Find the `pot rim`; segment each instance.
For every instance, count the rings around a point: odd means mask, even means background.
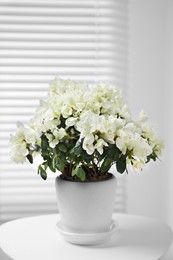
[[[81,184],[90,183],[94,183],[108,181],[112,179],[117,178],[111,173],[109,173],[109,177],[104,179],[100,179],[99,181],[99,179],[91,181],[89,180],[84,181],[78,180],[73,180],[62,178],[62,174],[59,175],[55,178],[62,179],[60,180],[65,181],[75,183],[83,183]]]

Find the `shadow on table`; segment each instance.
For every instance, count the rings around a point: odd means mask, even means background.
[[[132,247],[146,248],[157,249],[162,249],[164,253],[170,246],[172,242],[172,231],[170,227],[168,226],[164,227],[164,230],[157,229],[156,227],[153,228],[152,224],[150,225],[147,224],[146,227],[143,223],[143,226],[137,226],[135,229],[134,226],[131,228],[130,227],[123,229],[123,227],[118,228],[117,230],[112,236],[110,240],[104,244],[97,246],[93,246],[96,247],[100,248],[121,247],[127,246]]]
[[[160,258],[157,260],[173,260],[173,244],[172,244],[168,251],[169,252],[165,252],[167,253],[165,254]]]
[[[121,229],[117,231],[117,233],[113,235],[110,242],[106,244],[105,243],[105,247],[109,247],[118,246],[118,247],[123,246],[137,246],[148,247],[152,246],[152,248],[156,246],[156,247],[160,247],[164,245],[170,245],[172,241],[172,233],[171,229],[168,228],[167,233],[160,235],[160,232],[157,233],[157,232],[155,229],[154,232],[153,232],[146,229],[137,231],[138,230],[125,230]]]
[[[7,255],[0,247],[0,260],[15,260],[13,259],[8,256]]]

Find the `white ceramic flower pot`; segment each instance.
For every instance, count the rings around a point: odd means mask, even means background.
[[[104,232],[109,230],[112,218],[114,207],[115,196],[116,190],[116,179],[113,175],[110,179],[94,182],[76,182],[64,180],[59,177],[57,177],[55,182],[56,188],[58,206],[60,214],[61,221],[63,225],[65,230],[72,232],[81,233],[93,233]]]

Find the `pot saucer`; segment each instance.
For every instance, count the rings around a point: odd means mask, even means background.
[[[107,241],[111,236],[117,229],[118,227],[118,223],[114,220],[112,220],[109,230],[104,232],[92,233],[78,233],[70,232],[64,229],[62,222],[60,220],[56,225],[57,229],[64,239],[69,242],[73,244],[82,245],[96,245],[101,244]]]

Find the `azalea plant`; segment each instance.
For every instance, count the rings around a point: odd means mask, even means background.
[[[130,165],[135,169],[142,169],[144,165],[150,161],[158,159],[161,154],[163,143],[152,127],[148,123],[148,119],[143,110],[136,121],[131,118],[130,112],[121,95],[121,91],[110,85],[102,82],[90,87],[84,84],[70,80],[64,80],[57,77],[51,82],[47,100],[41,102],[33,118],[25,126],[21,123],[17,124],[18,128],[16,134],[11,136],[10,140],[12,160],[18,163],[22,163],[28,160],[31,164],[37,155],[41,155],[42,161],[38,167],[38,173],[43,179],[47,179],[47,170],[49,169],[53,172],[60,171],[63,178],[70,180],[89,181],[107,178],[109,170],[113,164],[120,174],[128,170],[128,165]]]

